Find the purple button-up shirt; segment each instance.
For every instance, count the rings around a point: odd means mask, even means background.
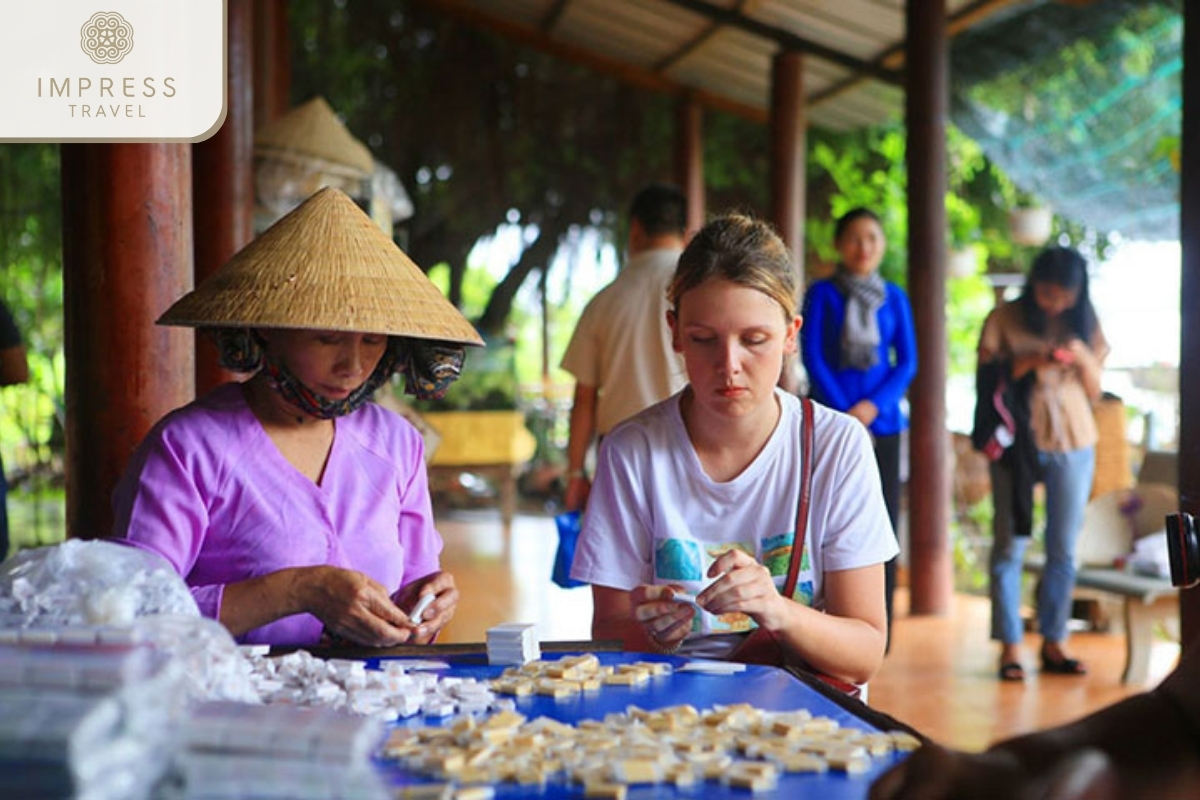
[[[335,421],[335,436],[320,486],[313,483],[283,457],[249,408],[239,384],[226,384],[162,419],[140,445],[115,492],[115,536],[166,558],[187,581],[203,615],[218,619],[225,585],[292,567],[328,565],[361,571],[392,591],[438,570],[442,540],[433,523],[421,434],[400,416],[371,403]],[[310,614],[287,617],[248,632],[238,640],[246,643],[313,644],[321,638],[322,623]]]

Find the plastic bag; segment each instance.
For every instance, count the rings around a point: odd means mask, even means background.
[[[159,614],[139,618],[133,625],[143,639],[173,658],[182,670],[183,688],[191,701],[231,701],[256,704],[262,701],[256,687],[253,667],[227,629],[217,621],[200,616]]]
[[[1165,530],[1161,530],[1136,539],[1133,544],[1133,548],[1128,558],[1129,567],[1136,574],[1169,579],[1171,576],[1167,534]]]
[[[186,584],[167,561],[158,555],[126,545],[104,540],[85,541],[72,539],[56,545],[22,551],[0,566],[0,627],[33,628],[129,625],[134,619],[154,614],[176,614],[198,617],[200,612]]]
[[[570,578],[570,572],[574,557],[577,540],[581,529],[582,513],[577,510],[561,513],[555,517],[555,521],[559,539],[552,571],[552,579],[554,583],[563,588],[573,588],[585,585],[587,583]]]

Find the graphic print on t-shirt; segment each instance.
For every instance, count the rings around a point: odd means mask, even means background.
[[[654,574],[656,583],[680,583],[689,593],[698,594],[712,582],[707,576],[708,569],[721,554],[736,548],[756,558],[767,567],[778,589],[782,590],[787,574],[795,537],[794,531],[764,538],[759,544],[753,540],[716,543],[703,543],[694,539],[672,538],[660,539],[656,544],[654,556]],[[743,633],[757,627],[753,619],[741,612],[717,616],[703,611],[693,617],[692,632],[701,635],[724,633]],[[813,594],[812,572],[808,551],[805,547],[800,568],[800,573],[793,599],[811,607]],[[755,554],[760,545],[762,554]]]
[[[775,580],[776,588],[782,592],[790,565],[795,537],[794,531],[776,536],[765,538],[762,543],[763,553],[762,562],[767,568]],[[804,547],[796,586],[792,599],[811,608],[814,594],[811,565],[808,548]]]

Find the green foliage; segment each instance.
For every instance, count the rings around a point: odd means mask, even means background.
[[[4,144],[0,146],[0,297],[12,312],[26,348],[30,377],[28,383],[0,389],[0,456],[10,483],[10,527],[14,548],[58,541],[63,536],[61,470],[64,445],[63,431],[64,399],[62,233],[58,145],[51,144]]]
[[[527,278],[566,261],[575,230],[601,229],[610,243],[624,242],[628,199],[644,182],[673,178],[674,99],[632,89],[587,70],[469,27],[419,3],[352,0],[339,4],[297,0],[289,5],[296,46],[292,91],[296,102],[322,93],[381,161],[395,169],[413,195],[417,215],[406,224],[406,248],[419,265],[439,265],[437,281],[470,318],[486,322],[485,333],[516,340],[515,370],[521,383],[540,383],[545,369],[553,381],[564,377],[556,367],[580,311],[594,289],[583,291],[581,280],[550,281],[552,299],[544,327],[538,287]],[[903,286],[908,273],[904,127],[894,124],[847,133],[809,130],[807,241],[812,272],[837,260],[832,244],[833,219],[851,208],[865,205],[880,214],[889,246],[880,271]],[[1008,240],[1007,213],[1021,193],[968,138],[952,128],[948,132],[947,238],[950,246],[974,245],[990,271],[1022,270],[1031,256]],[[711,111],[704,119],[705,176],[708,207],[713,213],[734,209],[769,216],[769,127]],[[949,290],[952,371],[969,370],[982,309],[990,307],[992,294],[982,279],[954,279]],[[472,247],[507,222],[527,231],[527,249],[504,277],[485,273],[467,261]],[[1063,237],[1087,237],[1089,233],[1061,223]],[[550,246],[538,248],[538,237],[550,237]]]
[[[395,169],[413,196],[417,214],[404,227],[406,248],[470,317],[478,319],[492,307],[498,291],[512,294],[493,336],[515,342],[510,360],[518,382],[537,382],[548,365],[552,381],[563,377],[556,367],[579,312],[592,293],[588,281],[550,280],[549,343],[543,344],[538,292],[526,276],[549,270],[557,247],[513,265],[515,280],[508,282],[467,259],[473,247],[504,224],[522,225],[529,245],[540,235],[567,246],[580,229],[601,229],[608,244],[624,242],[625,208],[634,191],[647,181],[671,179],[675,99],[634,89],[588,70],[469,27],[422,3],[386,0],[294,0],[288,7],[293,36],[293,100],[323,94],[380,161]],[[5,279],[0,294],[10,305],[29,346],[32,383],[3,392],[7,414],[0,418],[0,451],[13,469],[36,471],[60,454],[63,403],[61,213],[56,145],[0,145],[0,268]],[[854,206],[869,206],[881,214],[889,245],[882,272],[903,285],[908,269],[904,162],[905,132],[898,124],[844,134],[812,129],[809,135],[809,214],[807,237],[813,262],[833,262],[832,219]],[[948,242],[973,243],[984,249],[989,269],[1021,268],[1029,256],[1006,240],[1005,214],[1021,194],[969,139],[949,129]],[[705,173],[710,210],[741,209],[769,215],[769,128],[722,113],[705,115]],[[967,369],[980,310],[990,298],[981,278],[953,280],[949,288],[952,370]],[[1138,76],[1157,68],[1150,46],[1128,36],[1119,39],[1122,72]],[[1027,96],[1023,80],[1051,86],[1056,76],[1050,71],[1005,79],[979,91]],[[1075,70],[1090,73],[1116,68],[1082,44],[1069,55]],[[1103,251],[1106,240],[1079,226],[1060,220],[1060,235]],[[476,404],[493,392],[481,376],[479,388],[466,379],[459,392]]]
[[[767,126],[726,114],[709,113],[704,118],[704,174],[708,208],[714,213],[737,210],[762,217],[768,216],[770,184],[766,177],[770,174],[769,154],[771,150]]]
[[[297,0],[288,5],[297,53],[293,71],[293,97],[297,101],[323,94],[379,160],[393,168],[412,193],[417,214],[406,223],[407,249],[418,265],[445,263],[450,267],[449,295],[456,303],[472,246],[505,222],[523,225],[549,241],[535,250],[533,243],[504,280],[498,282],[480,314],[489,334],[501,332],[511,304],[529,275],[545,269],[572,226],[598,225],[618,231],[627,201],[642,183],[670,178],[673,106],[669,97],[640,91],[580,67],[458,23],[451,16],[417,3],[369,0],[332,4],[315,0]]]
[[[476,316],[481,313],[486,304],[488,296],[495,286],[496,282],[483,267],[475,266],[468,267],[464,274],[461,285],[461,299],[459,307],[463,314],[469,317]],[[432,266],[427,273],[429,279],[445,293],[449,294],[451,277],[450,266],[443,261]]]
[[[949,244],[952,249],[960,249],[977,242],[981,238],[980,223],[981,216],[979,210],[961,197],[952,193],[948,193],[945,202]]]
[[[810,198],[806,234],[811,270],[822,263],[835,264],[838,256],[833,244],[834,221],[848,210],[862,206],[880,215],[889,247],[879,269],[887,279],[905,286],[909,267],[907,249],[907,184],[904,158],[905,132],[900,125],[891,125],[844,134],[812,133],[809,162]],[[947,136],[948,171],[947,218],[949,243],[953,246],[972,244],[988,253],[1013,253],[1013,246],[1008,238],[1006,213],[995,205],[1016,189],[987,159],[977,145],[952,127]],[[966,375],[974,372],[977,338],[984,318],[994,303],[994,295],[984,276],[977,275],[949,280],[947,288],[947,326],[951,375]]]
[[[1181,137],[1177,135],[1166,135],[1159,138],[1154,147],[1152,154],[1155,159],[1165,159],[1177,174],[1181,168]]]
[[[1056,220],[1057,241],[1090,247],[1103,260],[1109,245],[1104,230],[1121,229],[1127,238],[1164,239],[1177,235],[1177,178],[1170,159],[1170,139],[1178,135],[1181,105],[1179,76],[1182,69],[1182,20],[1178,2],[1138,3],[1107,2],[1083,37],[1059,31],[1030,36],[1055,43],[1052,51],[1005,59],[1003,54],[1012,49],[1005,40],[1021,34],[1016,22],[1000,24],[995,31],[970,32],[959,45],[974,49],[972,58],[959,58],[964,69],[978,79],[956,90],[956,117],[1010,173],[1023,191],[1006,200],[1032,204],[1045,202],[1074,221]],[[1073,25],[1080,15],[1060,7],[1029,21],[1030,26],[1052,27],[1054,18]],[[1078,224],[1086,219],[1096,231]]]
[[[948,375],[973,375],[976,367],[976,354],[980,333],[986,316],[994,306],[994,294],[986,277],[978,275],[948,280],[947,287],[946,331],[948,338]]]
[[[44,474],[61,455],[63,443],[60,434],[64,398],[62,244],[58,146],[50,144],[0,145],[0,238],[0,271],[3,300],[12,312],[27,350],[31,378],[27,384],[5,388],[0,395],[0,448],[7,471],[19,479],[22,474]]]
[[[957,509],[950,527],[955,588],[960,591],[972,594],[988,594],[989,572],[988,559],[992,537],[991,528],[993,513],[992,500],[990,494],[977,503]]]
[[[812,184],[809,197],[815,197],[806,225],[806,245],[820,263],[835,264],[838,256],[833,242],[833,226],[837,218],[856,207],[867,207],[880,216],[888,246],[879,270],[884,277],[901,285],[906,284],[907,262],[907,212],[903,130],[898,126],[884,126],[846,133],[811,132],[808,177]]]

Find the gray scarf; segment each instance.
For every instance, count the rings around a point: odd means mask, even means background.
[[[875,366],[879,361],[878,350],[881,339],[876,314],[886,299],[886,284],[876,271],[865,277],[858,277],[839,267],[833,279],[836,286],[846,299],[845,317],[841,334],[841,368],[865,370]]]

